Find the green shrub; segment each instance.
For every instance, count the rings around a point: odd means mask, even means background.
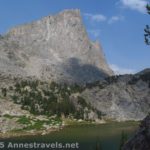
[[[21,116],[17,121],[18,123],[23,124],[31,124],[31,122],[30,118],[29,118],[25,116]]]

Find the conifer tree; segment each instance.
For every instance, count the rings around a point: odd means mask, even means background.
[[[150,45],[150,26],[148,25],[146,25],[145,30],[144,28],[145,34],[144,35],[145,39],[145,43],[148,45]],[[147,3],[146,10],[147,8],[147,13],[150,14],[150,5],[148,4]]]

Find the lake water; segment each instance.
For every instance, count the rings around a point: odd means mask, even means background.
[[[97,143],[100,143],[102,150],[119,150],[119,148],[122,131],[127,134],[128,138],[129,138],[134,134],[138,127],[138,124],[136,123],[127,122],[123,123],[113,123],[98,125],[83,125],[73,126],[67,127],[62,130],[58,132],[54,132],[49,134],[50,135],[38,136],[18,137],[19,138],[7,139],[6,138],[5,143],[10,142],[36,142],[40,143],[43,142],[45,143],[60,142],[64,144],[67,143],[73,143],[78,142],[79,144],[79,150],[96,150],[95,146],[96,148]]]

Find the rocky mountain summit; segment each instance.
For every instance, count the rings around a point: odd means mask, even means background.
[[[99,43],[90,41],[90,40],[84,27],[81,16],[79,10],[66,10],[55,15],[45,17],[40,20],[35,21],[31,23],[12,28],[9,32],[2,36],[0,36],[0,73],[6,74],[10,74],[14,76],[20,76],[25,77],[30,76],[34,76],[39,79],[46,80],[51,80],[59,82],[68,82],[70,83],[75,82],[81,83],[92,82],[103,78],[113,74],[112,70],[108,66],[105,59],[102,49]]]

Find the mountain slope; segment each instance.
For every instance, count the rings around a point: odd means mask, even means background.
[[[119,121],[132,120],[141,120],[149,113],[150,107],[150,71],[146,70],[148,71],[143,71],[134,75],[129,75],[113,76],[105,79],[105,80],[98,82],[94,84],[89,84],[85,90],[81,93],[81,97],[83,97],[87,102],[91,103],[93,107],[100,111],[104,114],[106,118],[114,119]]]
[[[150,107],[150,72],[146,72],[140,73],[133,75],[128,75],[114,76],[106,78],[102,80],[84,85],[80,85],[74,84],[71,85],[52,82],[45,82],[32,78],[16,78],[8,76],[0,76],[1,84],[0,83],[1,90],[0,94],[4,99],[8,99],[16,103],[21,105],[22,109],[27,110],[34,114],[43,115],[53,115],[57,114],[60,117],[62,113],[66,116],[73,116],[76,118],[88,119],[93,120],[102,119],[108,119],[120,121],[133,120],[141,120],[149,113]]]

